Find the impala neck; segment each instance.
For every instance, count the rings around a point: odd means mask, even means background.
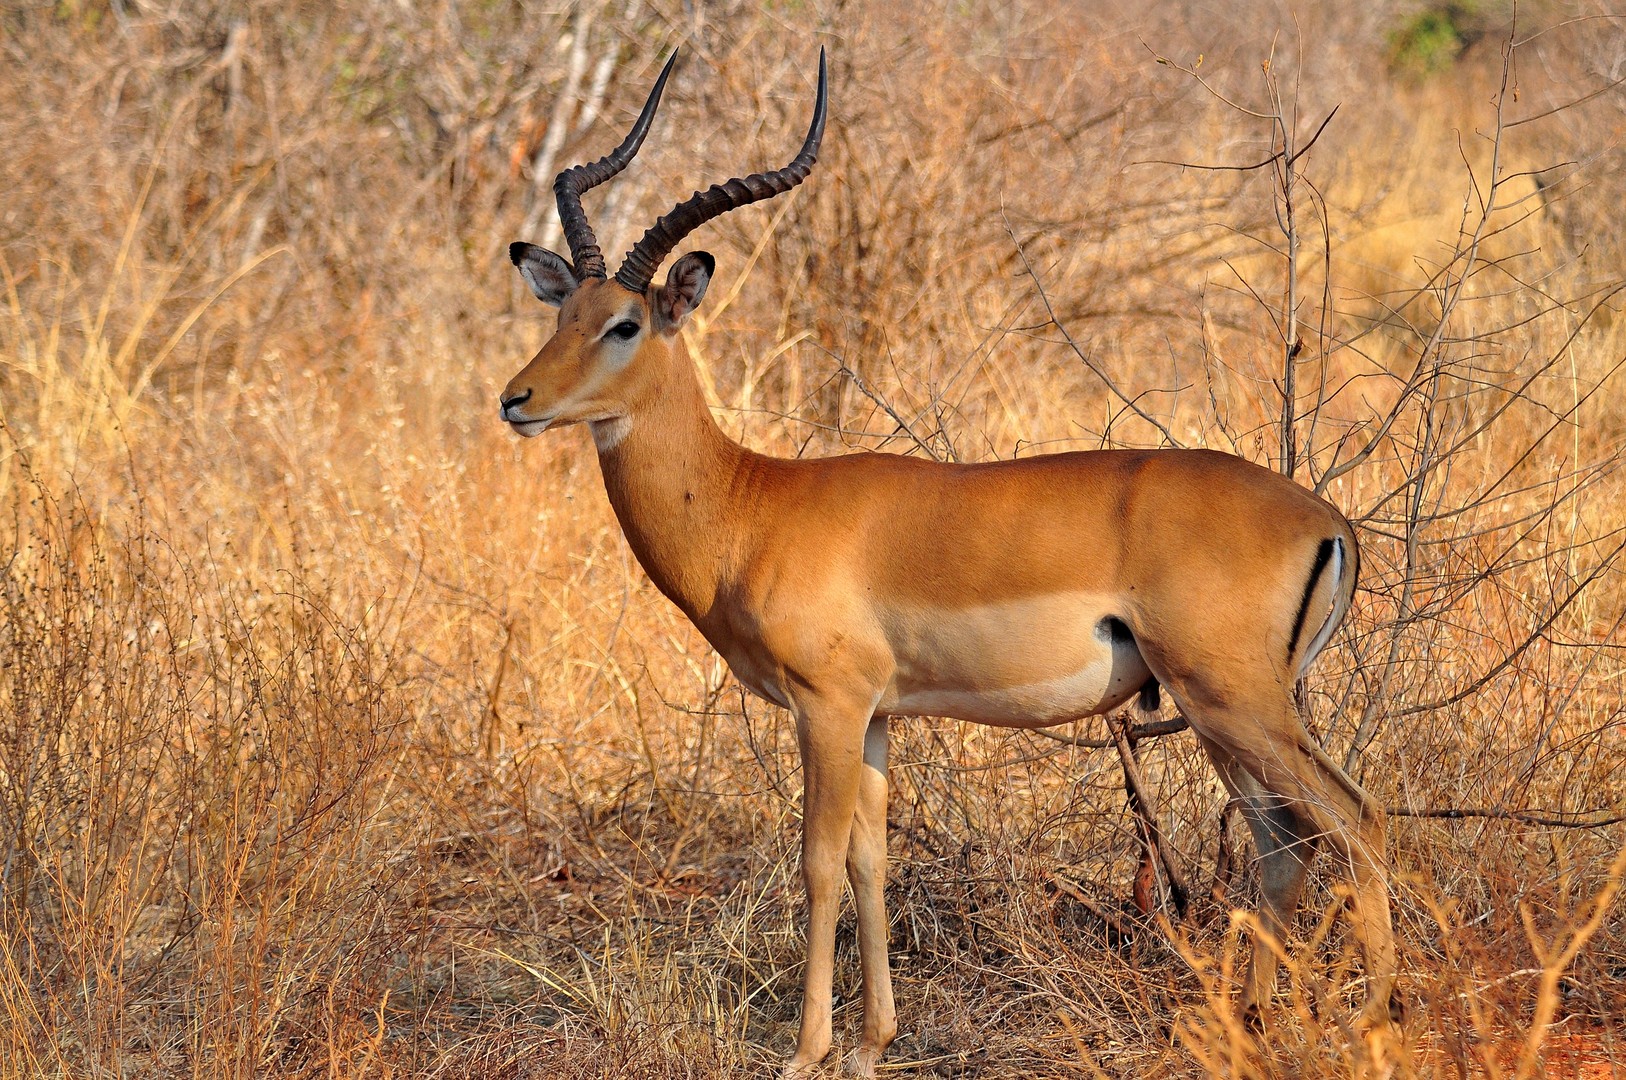
[[[740,493],[737,483],[751,454],[716,426],[693,366],[681,345],[674,343],[670,356],[670,368],[654,393],[648,395],[624,417],[592,424],[607,493],[620,524],[640,564],[659,589],[703,629],[724,577],[733,567],[743,524],[731,503]]]

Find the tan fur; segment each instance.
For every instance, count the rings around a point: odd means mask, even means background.
[[[792,461],[763,456],[735,444],[714,423],[675,330],[687,311],[656,317],[657,289],[638,297],[615,282],[588,278],[563,302],[557,333],[505,390],[504,401],[531,396],[504,415],[525,434],[542,430],[530,421],[593,422],[608,496],[636,556],[656,586],[685,612],[749,689],[793,711],[805,769],[802,871],[810,900],[802,1032],[785,1074],[803,1074],[829,1052],[833,943],[844,863],[856,898],[864,988],[863,1038],[847,1065],[868,1076],[897,1030],[889,980],[885,907],[886,717],[925,699],[945,713],[981,722],[1049,724],[1114,707],[1135,693],[1148,670],[1172,693],[1231,790],[1246,800],[1261,854],[1267,931],[1284,937],[1311,847],[1324,838],[1355,884],[1355,926],[1372,976],[1364,1019],[1373,1030],[1385,1030],[1395,974],[1380,813],[1304,732],[1292,700],[1298,665],[1316,631],[1344,615],[1354,583],[1355,536],[1335,508],[1275,473],[1231,456],[1202,450],[1071,453],[986,464],[950,465],[877,453]],[[1321,543],[1334,537],[1344,545],[1345,571],[1336,588],[1318,583],[1293,657],[1288,642]],[[643,328],[630,363],[598,334],[623,311],[636,311]],[[1261,1007],[1273,992],[1275,953],[1257,948],[1243,1000]],[[1134,638],[1113,643],[1106,618],[1120,621]]]

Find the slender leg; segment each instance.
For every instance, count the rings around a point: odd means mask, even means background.
[[[1386,859],[1386,828],[1383,813],[1370,796],[1347,776],[1295,721],[1301,767],[1288,773],[1286,781],[1270,789],[1292,801],[1292,808],[1312,833],[1325,839],[1352,885],[1351,923],[1365,958],[1368,984],[1367,997],[1361,1016],[1361,1028],[1375,1034],[1386,1033],[1400,1011],[1395,991],[1398,969],[1389,898]]]
[[[1319,840],[1331,849],[1353,888],[1351,924],[1367,963],[1368,997],[1360,1019],[1378,1055],[1397,1007],[1394,998],[1397,964],[1388,897],[1384,822],[1380,808],[1319,748],[1300,723],[1289,696],[1281,699],[1197,710],[1205,740],[1217,744],[1216,765],[1228,757],[1237,778],[1225,781],[1255,805],[1259,823],[1249,816],[1261,854],[1267,910],[1262,921],[1271,929],[1284,925],[1302,884],[1310,840]],[[1263,1006],[1274,984],[1275,957],[1261,957],[1256,946],[1245,1002]]]
[[[1367,996],[1357,1027],[1363,1034],[1377,1076],[1388,1076],[1393,1071],[1399,1039],[1394,1026],[1402,1011],[1396,991],[1398,969],[1389,900],[1385,856],[1386,832],[1383,814],[1367,794],[1339,768],[1299,726],[1299,766],[1268,786],[1292,800],[1292,808],[1328,843],[1352,885],[1351,923],[1363,952],[1367,974]]]
[[[889,925],[884,900],[887,860],[886,828],[888,727],[885,716],[871,719],[864,738],[863,762],[852,835],[847,854],[847,872],[856,903],[858,940],[863,979],[863,1039],[844,1064],[844,1072],[855,1077],[874,1077],[877,1064],[896,1033],[896,1018],[889,973]]]
[[[785,1080],[806,1076],[827,1055],[832,1043],[832,990],[835,936],[843,871],[857,807],[864,755],[865,727],[870,718],[872,701],[856,707],[837,701],[814,698],[797,707],[797,727],[804,772],[802,872],[808,900],[807,943],[802,1018],[796,1051],[781,1073]]]
[[[1278,946],[1285,943],[1314,852],[1315,836],[1312,823],[1303,822],[1288,803],[1267,791],[1220,748],[1205,740],[1204,746],[1228,790],[1241,800],[1242,813],[1254,837],[1263,903],[1259,913],[1261,927],[1274,937]],[[1253,944],[1242,1000],[1244,1014],[1254,1018],[1262,1015],[1272,997],[1280,958],[1276,949],[1257,941]]]

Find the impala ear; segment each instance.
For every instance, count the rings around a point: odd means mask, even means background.
[[[701,302],[715,268],[715,260],[709,252],[697,251],[686,254],[675,262],[669,272],[666,283],[656,292],[654,305],[658,323],[663,330],[676,329]]]
[[[515,242],[510,245],[509,256],[536,297],[545,303],[558,307],[576,288],[578,283],[570,264],[558,254],[528,243]]]

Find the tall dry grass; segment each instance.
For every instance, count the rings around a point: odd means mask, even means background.
[[[688,337],[725,427],[756,447],[794,455],[861,447],[974,459],[1077,446],[1203,444],[1280,461],[1287,266],[1272,170],[1206,169],[1265,161],[1285,131],[1300,146],[1339,107],[1299,166],[1295,469],[1360,521],[1367,564],[1354,619],[1307,686],[1312,727],[1389,807],[1412,1074],[1609,1076],[1622,1070],[1626,943],[1616,905],[1623,831],[1425,811],[1529,812],[1568,825],[1622,814],[1621,356],[1622,27],[1589,6],[1521,8],[1510,68],[1507,9],[1455,9],[1469,41],[1443,72],[1393,68],[1393,34],[1416,10],[1004,5],[454,5],[163,4],[125,1],[0,9],[0,605],[0,1072],[18,1076],[714,1076],[768,1070],[793,1039],[800,954],[795,743],[779,713],[742,696],[701,640],[640,576],[603,501],[588,441],[570,432],[520,446],[494,420],[495,392],[549,330],[502,256],[528,223],[547,239],[549,172],[609,145],[670,47],[686,50],[649,145],[592,210],[608,251],[697,184],[781,158],[804,122],[816,45],[831,47],[833,122],[818,172],[794,197],[722,219],[702,236],[721,272]],[[1251,894],[1234,825],[1189,735],[1140,745],[1163,830],[1200,887],[1189,917],[1128,905],[1141,852],[1115,757],[1027,735],[922,719],[897,726],[890,898],[902,1034],[888,1061],[915,1076],[1350,1076],[1370,1070],[1345,1028],[1361,974],[1325,884],[1308,899],[1274,1023],[1261,1040],[1236,1021],[1229,996]],[[854,994],[857,963],[843,937],[838,986]]]

